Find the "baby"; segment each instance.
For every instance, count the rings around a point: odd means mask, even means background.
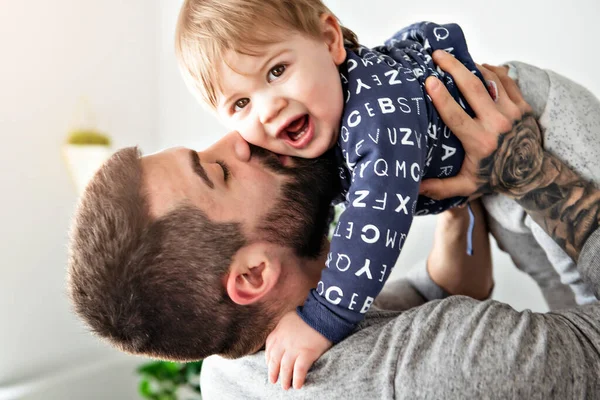
[[[382,288],[402,249],[414,215],[434,214],[466,202],[465,197],[437,201],[418,194],[421,179],[455,176],[461,168],[464,153],[459,141],[442,122],[425,92],[425,79],[431,75],[440,78],[455,99],[472,115],[471,109],[454,84],[451,76],[443,73],[433,62],[432,53],[438,49],[451,53],[483,80],[469,53],[461,28],[455,24],[441,25],[426,22],[415,24],[398,32],[383,45],[370,49],[359,45],[353,32],[343,26],[320,0],[186,0],[180,13],[176,37],[177,54],[186,82],[229,128],[236,130],[249,142],[282,155],[313,158],[336,148],[346,207],[337,224],[321,281],[298,310],[285,316],[267,340],[266,354],[271,382],[280,377],[284,387],[300,388],[311,364],[331,346],[347,337],[361,320]]]

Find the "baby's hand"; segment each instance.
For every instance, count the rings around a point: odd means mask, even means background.
[[[331,342],[304,322],[293,310],[286,314],[266,340],[266,360],[269,372],[269,379],[271,383],[276,383],[279,376],[284,391],[292,387],[292,374],[293,376],[293,389],[299,389],[303,386],[308,370],[317,359],[332,346]]]

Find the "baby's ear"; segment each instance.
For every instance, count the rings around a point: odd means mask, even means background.
[[[323,37],[334,62],[337,66],[341,64],[346,60],[346,50],[344,46],[344,39],[341,27],[337,19],[334,15],[325,12],[321,17],[322,31]]]
[[[234,255],[229,274],[226,278],[226,289],[228,294],[232,301],[240,305],[247,305],[255,303],[259,301],[269,294],[276,284],[281,274],[281,264],[279,259],[271,255],[269,249],[272,245],[260,242],[245,246]]]

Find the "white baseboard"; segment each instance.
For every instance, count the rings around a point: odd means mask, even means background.
[[[89,399],[104,399],[108,398],[119,400],[136,399],[137,378],[135,374],[135,367],[143,362],[143,360],[128,359],[118,356],[113,356],[108,358],[90,361],[86,363],[75,363],[67,368],[63,368],[35,379],[0,388],[0,400],[63,400],[84,398]]]

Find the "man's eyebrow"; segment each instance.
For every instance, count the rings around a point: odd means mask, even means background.
[[[200,176],[207,186],[212,189],[214,188],[214,184],[209,178],[205,170],[200,163],[200,159],[196,151],[190,150],[189,155],[190,153],[191,164],[192,168],[196,174]]]

